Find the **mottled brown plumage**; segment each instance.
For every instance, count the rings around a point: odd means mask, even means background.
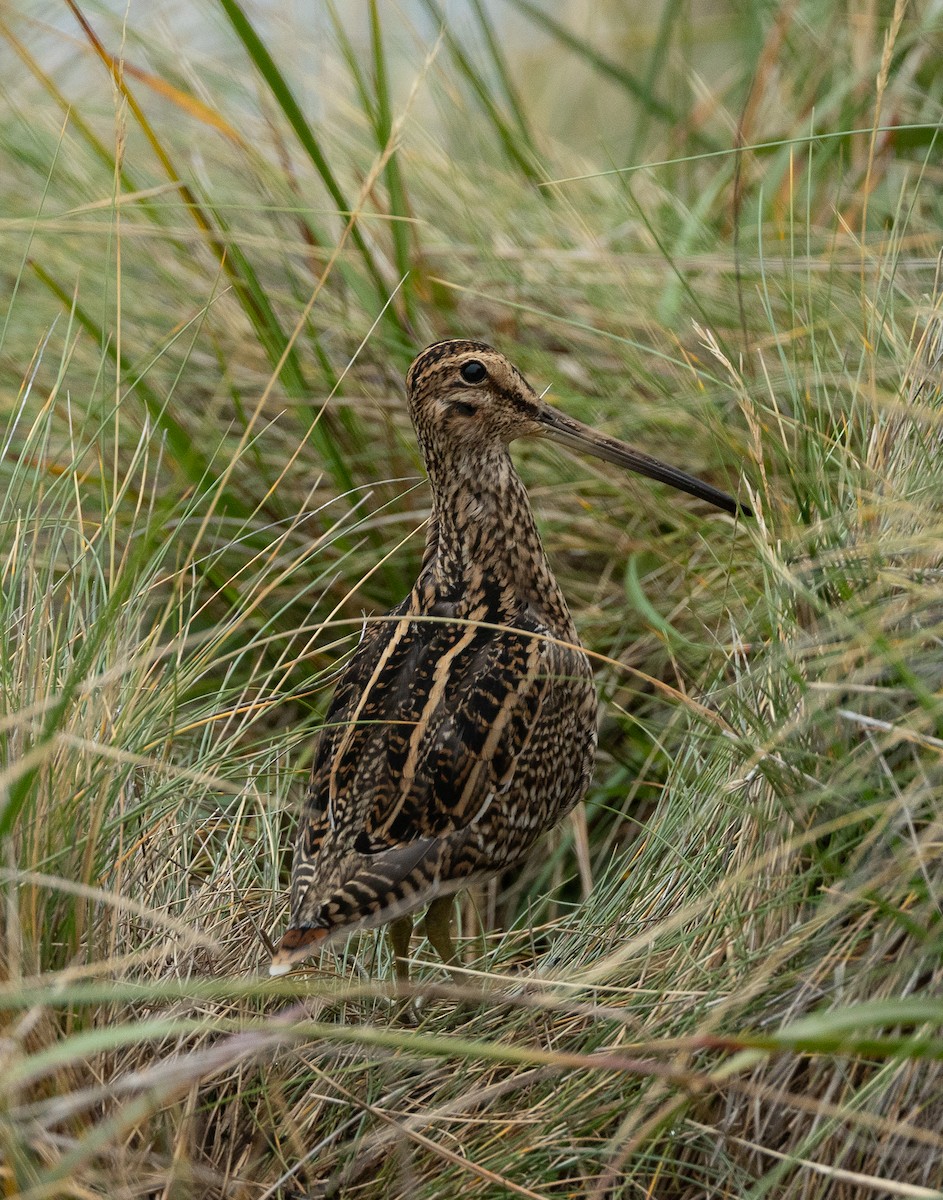
[[[590,780],[596,743],[597,701],[591,669],[562,594],[546,560],[525,490],[509,456],[508,444],[520,436],[545,436],[688,491],[731,513],[749,511],[722,492],[581,425],[544,403],[507,359],[482,342],[450,341],[431,345],[415,360],[407,376],[407,400],[431,483],[433,505],[422,568],[411,592],[386,621],[369,624],[338,685],[324,726],[298,832],[292,878],[291,922],[272,961],[271,973],[282,974],[334,932],[392,922],[399,968],[408,950],[411,911],[433,901],[426,928],[440,955],[451,958],[448,899],[457,889],[516,864],[583,796]]]

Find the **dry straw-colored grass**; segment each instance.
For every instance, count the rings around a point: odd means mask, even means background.
[[[574,15],[516,0],[500,37],[478,2],[446,21],[434,0],[403,13],[367,2],[362,17],[324,4],[310,27],[228,1],[124,19],[69,1],[68,12],[9,11],[0,18],[10,69],[0,118],[6,310],[0,330],[5,427],[1,434],[0,875],[3,896],[0,1178],[5,1195],[40,1198],[551,1197],[781,1197],[798,1200],[943,1196],[940,751],[943,746],[940,196],[941,26],[937,4],[849,10],[827,2],[707,15],[669,2],[659,20],[604,4],[588,41]],[[401,598],[416,567],[428,499],[401,400],[401,374],[418,345],[453,332],[489,337],[570,410],[722,484],[746,488],[759,520],[740,527],[606,468],[523,447],[520,457],[555,567],[596,661],[605,710],[599,766],[585,811],[553,833],[524,870],[461,902],[467,987],[450,985],[422,944],[417,950],[418,1028],[399,1022],[384,942],[365,933],[277,983],[260,973],[283,920],[293,816],[333,680],[364,619]]]

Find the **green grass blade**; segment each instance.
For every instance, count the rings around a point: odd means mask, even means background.
[[[361,257],[374,286],[377,298],[381,303],[386,297],[388,288],[374,257],[357,225],[357,216],[344,193],[328,160],[290,87],[252,23],[236,0],[218,0],[253,63],[314,166],[340,213],[351,217],[350,236]],[[388,309],[389,319],[395,322],[395,311]]]
[[[598,73],[614,82],[630,95],[655,120],[685,134],[692,145],[703,151],[715,151],[721,148],[716,140],[696,129],[691,129],[686,116],[655,96],[646,82],[625,68],[594,49],[587,41],[571,31],[564,24],[529,0],[510,0],[510,2],[538,26],[577,55]]]
[[[493,94],[491,86],[461,42],[452,32],[438,0],[421,0],[424,6],[440,29],[450,55],[461,74],[470,85],[488,120],[494,129],[507,158],[531,184],[543,182],[544,175],[534,158],[531,147],[525,144],[520,132],[506,118]],[[541,190],[539,194],[549,203],[552,198],[549,192]]]

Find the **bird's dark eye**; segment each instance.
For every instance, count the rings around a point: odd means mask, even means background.
[[[478,384],[484,381],[487,377],[487,371],[483,364],[477,360],[471,360],[463,364],[460,370],[460,376],[465,383],[472,384]]]

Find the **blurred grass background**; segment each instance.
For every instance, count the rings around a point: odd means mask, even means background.
[[[941,824],[943,534],[940,480],[943,5],[924,3],[537,3],[532,0],[248,6],[234,0],[149,6],[23,3],[0,12],[2,171],[0,805],[2,921],[0,1177],[5,1196],[54,1197],[538,1196],[827,1198],[943,1195]],[[259,977],[285,917],[293,820],[334,676],[363,620],[400,600],[416,573],[428,496],[402,397],[403,371],[424,343],[454,334],[492,341],[571,414],[750,498],[760,519],[744,529],[667,490],[540,446],[517,451],[554,567],[597,664],[605,712],[597,774],[585,810],[552,834],[526,869],[461,902],[467,970],[487,1001],[461,1009],[422,945],[416,974],[427,997],[418,1031],[395,1021],[385,943],[369,933],[277,984]]]

